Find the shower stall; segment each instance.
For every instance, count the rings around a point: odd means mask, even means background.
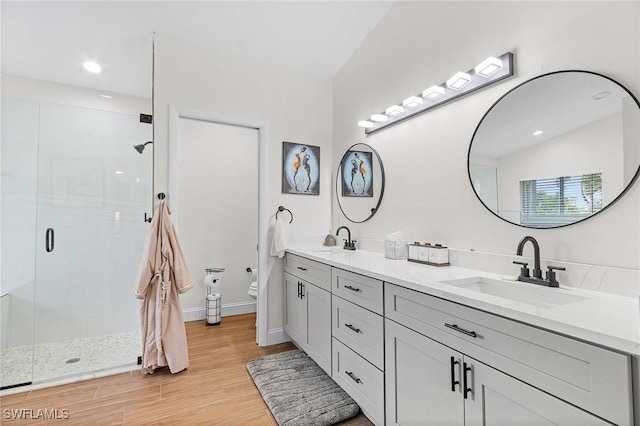
[[[139,302],[133,294],[149,224],[145,220],[145,214],[152,211],[152,144],[144,151],[132,147],[152,140],[152,126],[131,110],[124,112],[125,108],[111,110],[39,100],[3,97],[1,106],[0,187],[0,242],[0,293],[0,385],[3,389],[76,377],[91,377],[99,371],[130,366],[134,369],[140,352]]]

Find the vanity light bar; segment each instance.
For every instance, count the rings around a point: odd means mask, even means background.
[[[402,106],[394,105],[387,108],[383,114],[378,113],[372,114],[370,120],[359,121],[358,125],[365,128],[365,134],[370,134],[394,124],[407,119],[485,87],[514,75],[514,55],[510,51],[498,57],[489,57],[472,69],[466,72],[458,72],[445,82],[425,89],[421,95],[411,96],[403,100]],[[386,120],[381,119],[381,115],[387,116]]]

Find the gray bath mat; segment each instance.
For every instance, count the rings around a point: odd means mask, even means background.
[[[350,418],[359,413],[359,407],[305,352],[298,350],[293,350],[254,359],[248,362],[247,368],[263,398],[280,426],[316,426],[331,425]]]

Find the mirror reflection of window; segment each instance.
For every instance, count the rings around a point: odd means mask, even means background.
[[[520,189],[521,223],[528,226],[537,227],[562,226],[586,218],[602,209],[602,173],[592,173],[590,174],[520,181]]]

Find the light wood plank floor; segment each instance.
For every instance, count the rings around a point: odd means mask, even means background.
[[[222,318],[220,326],[206,326],[203,321],[187,322],[186,326],[190,358],[190,368],[173,376],[166,368],[158,370],[152,375],[143,375],[139,370],[91,380],[4,396],[0,398],[0,425],[21,425],[58,423],[68,425],[240,425],[244,426],[277,424],[256,388],[246,369],[246,363],[252,358],[293,349],[293,345],[289,343],[259,348],[255,343],[255,313]],[[59,417],[68,409],[69,418],[54,420],[21,420],[9,419],[6,410],[31,408],[36,413],[38,409],[58,410]],[[361,414],[353,419],[343,422],[342,426],[367,426],[372,424]]]

